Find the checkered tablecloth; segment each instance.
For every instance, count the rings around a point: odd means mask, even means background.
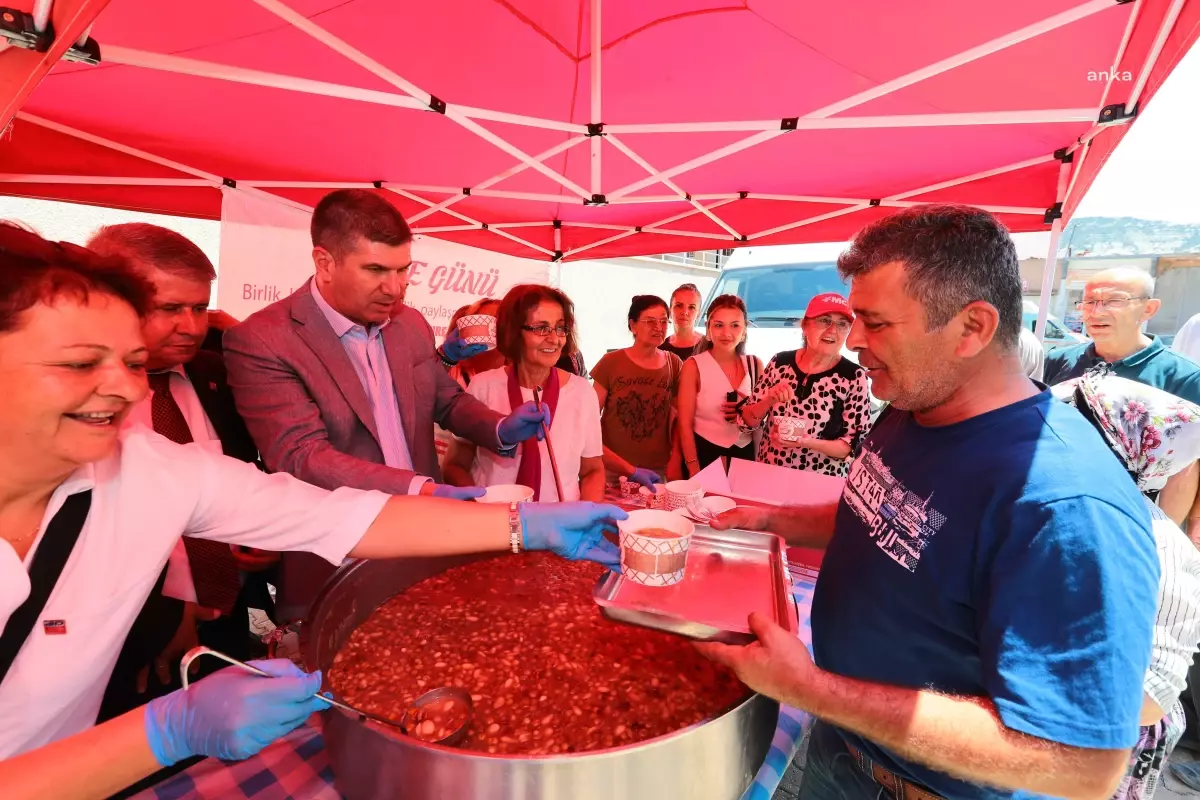
[[[338,800],[342,797],[333,786],[333,775],[324,746],[319,715],[314,715],[308,723],[270,745],[257,755],[244,761],[228,763],[209,758],[137,796],[136,800]],[[770,800],[813,718],[806,713],[786,706],[781,708],[778,726],[769,752],[754,781],[741,800]],[[799,610],[800,636],[811,651],[811,635],[809,621],[814,583],[807,578],[797,578],[792,590]]]

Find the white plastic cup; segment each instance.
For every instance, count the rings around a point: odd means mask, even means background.
[[[691,521],[671,511],[646,509],[630,511],[627,520],[618,521],[622,574],[628,581],[647,586],[669,586],[679,583],[684,578],[691,537],[695,529]],[[659,533],[648,535],[645,531],[655,531]]]
[[[479,498],[477,502],[497,504],[523,503],[532,501],[534,494],[534,490],[523,485],[513,484],[488,486],[484,495]]]
[[[468,344],[484,344],[490,349],[495,348],[497,343],[497,318],[490,315],[466,315],[457,321],[456,326],[462,340]]]
[[[781,415],[774,415],[775,430],[780,440],[793,443],[797,442],[809,433],[809,420]]]
[[[666,494],[666,505],[667,509],[686,508],[690,500],[700,501],[704,496],[704,490],[700,483],[694,480],[669,481],[665,486]]]

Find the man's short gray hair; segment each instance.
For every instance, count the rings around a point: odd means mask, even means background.
[[[1155,279],[1146,271],[1131,267],[1119,267],[1105,270],[1095,274],[1087,280],[1087,286],[1102,282],[1127,282],[1133,284],[1135,292],[1140,296],[1153,297],[1155,286]]]
[[[844,279],[852,279],[891,262],[904,263],[907,292],[924,305],[928,331],[940,330],[968,304],[978,301],[987,302],[997,309],[1000,317],[995,339],[1005,350],[1016,347],[1022,324],[1022,291],[1016,248],[1006,228],[991,214],[973,207],[956,205],[925,205],[906,209],[870,224],[859,232],[848,249],[838,259],[839,272]]]
[[[123,257],[140,269],[158,269],[193,281],[211,284],[216,277],[216,271],[210,260],[198,246],[181,234],[163,227],[146,223],[125,223],[101,227],[89,240],[87,247],[100,255]]]

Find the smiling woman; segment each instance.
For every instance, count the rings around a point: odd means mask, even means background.
[[[152,292],[148,284],[125,268],[120,260],[103,258],[75,245],[51,243],[21,229],[5,226],[0,227],[0,244],[5,254],[5,281],[0,293],[0,332],[20,359],[6,363],[0,403],[0,438],[20,448],[11,455],[22,464],[64,474],[106,455],[115,444],[120,421],[130,407],[147,393],[145,373],[146,351],[140,332],[139,313],[148,309]],[[26,520],[15,529],[33,528],[37,520]],[[46,261],[62,265],[45,269]]]
[[[516,285],[499,304],[497,327],[497,347],[508,365],[474,375],[466,391],[502,415],[533,399],[535,386],[542,390],[541,400],[551,408],[551,436],[540,444],[535,437],[523,443],[517,460],[483,450],[460,438],[451,443],[444,470],[447,481],[459,486],[520,484],[534,490],[534,500],[546,501],[601,500],[604,492],[603,452],[598,401],[587,380],[555,367],[562,357],[577,352],[574,305],[564,293],[541,284]],[[563,498],[558,496],[550,453],[551,444],[561,472]]]

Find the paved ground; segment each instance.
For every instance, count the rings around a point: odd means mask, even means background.
[[[799,753],[789,768],[772,800],[797,800],[802,773],[807,741],[804,742]],[[1168,775],[1160,785],[1153,800],[1194,800],[1200,796],[1200,792],[1195,792]],[[1200,760],[1200,754],[1180,748],[1172,756],[1172,763],[1180,763]]]

